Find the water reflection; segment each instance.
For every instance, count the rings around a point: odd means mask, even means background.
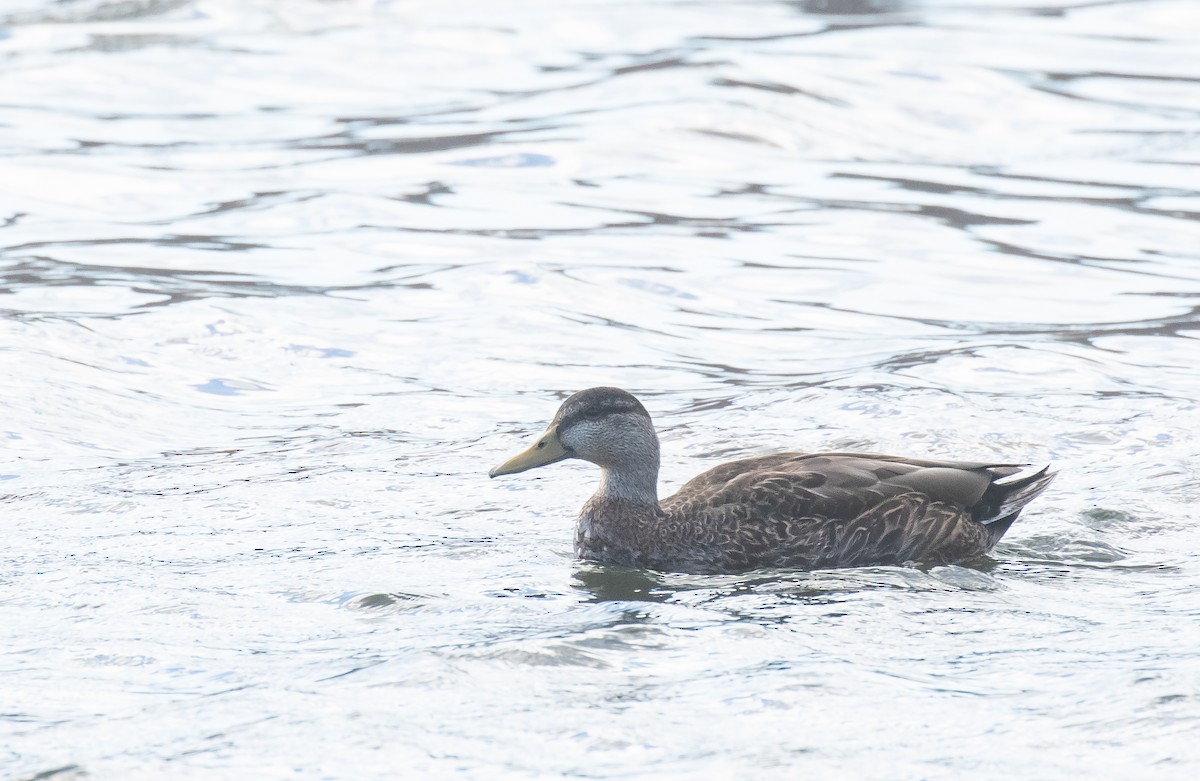
[[[574,569],[574,584],[588,603],[621,602],[647,602],[664,603],[674,600],[692,604],[708,604],[715,607],[736,603],[738,597],[766,596],[764,604],[774,608],[790,603],[819,604],[838,600],[840,596],[876,589],[900,589],[922,591],[943,591],[947,589],[992,590],[1000,587],[991,575],[997,567],[996,559],[982,557],[968,565],[909,567],[877,567],[809,572],[790,570],[756,572],[732,576],[685,576],[588,563]],[[1094,555],[1090,553],[1080,560],[1095,561]]]
[[[909,0],[799,0],[801,1],[788,3],[797,7],[805,13],[817,15],[847,16],[858,15],[870,15],[908,10],[910,4]]]
[[[585,564],[574,569],[574,584],[585,596],[585,602],[665,602],[673,596],[674,590],[666,586],[661,577],[650,571],[598,564]]]

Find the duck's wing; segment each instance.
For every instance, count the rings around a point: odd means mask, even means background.
[[[766,512],[781,511],[797,515],[812,513],[822,517],[851,518],[888,498],[912,492],[965,509],[979,503],[995,480],[1020,470],[1020,465],[979,462],[930,461],[869,454],[837,453],[784,453],[731,462],[716,467],[692,479],[675,494],[662,502],[664,510],[687,507],[694,511],[734,504],[750,504]]]
[[[817,454],[780,454],[724,464],[698,476],[661,504],[668,516],[693,519],[725,550],[731,552],[731,565],[757,566],[768,564],[819,567],[934,560],[953,561],[980,555],[989,550],[1023,506],[1042,490],[1052,477],[1044,470],[1027,477],[1008,477],[1021,471],[1020,465],[979,462],[929,461],[868,454],[825,453]],[[988,529],[992,520],[1003,524],[1000,528]]]

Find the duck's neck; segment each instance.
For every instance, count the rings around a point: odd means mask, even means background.
[[[643,453],[641,458],[624,460],[618,465],[601,465],[601,480],[597,491],[584,506],[577,523],[575,545],[577,554],[582,558],[635,566],[646,564],[647,547],[660,527],[662,512],[657,500],[657,482],[658,468],[657,447],[651,452]]]
[[[658,465],[656,458],[653,463],[646,463],[624,466],[620,468],[602,468],[600,485],[593,498],[600,500],[621,500],[658,508],[657,489]]]

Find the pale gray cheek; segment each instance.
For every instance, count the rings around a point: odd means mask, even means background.
[[[572,426],[567,435],[563,440],[563,444],[582,455],[586,455],[594,453],[596,449],[596,442],[597,428],[593,422],[583,422]]]

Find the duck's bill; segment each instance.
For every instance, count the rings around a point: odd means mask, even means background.
[[[554,428],[550,428],[529,448],[492,469],[489,473],[489,478],[522,472],[537,467],[563,460],[568,454],[564,447],[560,443]]]

